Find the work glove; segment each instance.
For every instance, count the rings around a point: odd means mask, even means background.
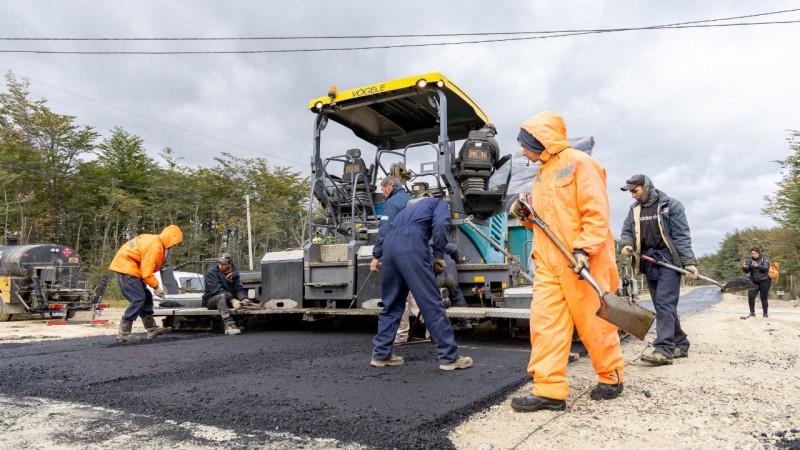
[[[242,308],[242,304],[239,300],[233,299],[231,302],[232,307],[234,310],[238,310]]]
[[[510,213],[511,215],[520,219],[527,218],[531,213],[527,207],[521,202],[519,198],[515,200],[510,209]]]
[[[154,294],[155,296],[163,299],[164,297],[164,292],[161,286],[160,285],[154,290]]]
[[[577,263],[572,269],[576,274],[580,274],[583,269],[590,270],[589,257],[587,253],[583,250],[578,249],[574,251],[573,255]]]
[[[687,265],[683,268],[691,273],[690,274],[686,274],[686,278],[690,280],[694,280],[698,279],[699,272],[695,265]]]
[[[433,269],[433,270],[436,275],[440,274],[445,271],[446,267],[446,263],[444,259],[434,258]]]
[[[633,255],[633,251],[634,251],[633,247],[629,245],[624,245],[621,250],[621,254],[626,257],[630,257]]]
[[[249,306],[253,303],[248,299],[243,299],[240,301],[242,306]]]

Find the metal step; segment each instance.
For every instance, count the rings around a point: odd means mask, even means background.
[[[367,309],[362,308],[267,308],[266,309],[230,311],[232,315],[242,315],[296,314],[358,316],[370,315],[377,316],[382,309],[378,308]],[[514,319],[529,319],[530,309],[496,308],[472,307],[451,307],[446,310],[447,317],[454,318],[467,318],[472,319],[491,318]],[[218,316],[220,311],[203,308],[159,308],[154,310],[154,316]]]

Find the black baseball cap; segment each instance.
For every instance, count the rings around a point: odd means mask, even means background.
[[[645,182],[645,175],[641,174],[637,174],[630,177],[630,179],[626,180],[626,184],[620,188],[623,191],[629,191],[633,190],[636,186],[643,186]]]

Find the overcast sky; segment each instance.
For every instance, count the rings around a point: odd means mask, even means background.
[[[143,137],[152,156],[169,146],[190,166],[212,166],[214,156],[224,151],[243,157],[267,157],[272,163],[308,173],[313,115],[307,109],[309,100],[326,94],[330,86],[345,89],[433,71],[442,72],[476,101],[497,126],[502,153],[515,153],[518,128],[525,118],[548,108],[564,115],[570,137],[593,135],[597,143],[594,156],[607,168],[613,232],[617,235],[632,199],[618,189],[632,173],[647,173],[658,188],[685,203],[697,256],[714,252],[728,230],[774,224],[761,214],[765,195],[772,194],[781,175],[776,161],[789,155],[788,129],[800,129],[800,24],[764,26],[637,31],[549,39],[450,46],[335,52],[228,55],[66,55],[0,53],[0,69],[30,78],[33,95],[46,98],[56,112],[77,116],[77,123],[93,126],[103,134],[116,125]],[[636,27],[720,18],[799,8],[799,1],[719,2],[677,1],[414,1],[384,3],[373,1],[299,1],[291,2],[167,0],[60,1],[1,1],[0,37],[227,37],[505,32]],[[0,41],[1,50],[239,50],[338,47],[443,41],[430,38],[382,40],[143,42],[36,42]],[[329,155],[360,144],[355,136],[333,132]],[[752,21],[800,20],[800,12],[746,19]],[[122,110],[154,118],[160,123]],[[452,41],[476,39],[462,36]]]

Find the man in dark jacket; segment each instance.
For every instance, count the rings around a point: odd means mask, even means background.
[[[650,179],[644,175],[638,174],[631,177],[621,189],[629,192],[636,201],[631,206],[621,232],[622,255],[634,257],[634,270],[637,274],[645,272],[649,290],[656,312],[656,339],[653,344],[654,350],[642,356],[641,360],[654,365],[672,364],[674,358],[687,357],[690,344],[686,334],[681,327],[677,312],[680,290],[680,273],[642,260],[639,255],[649,256],[657,260],[683,268],[692,273],[687,278],[696,280],[698,273],[696,266],[697,262],[691,246],[691,238],[689,226],[682,203],[676,199],[671,198],[661,191],[656,189]]]
[[[769,276],[770,261],[762,255],[760,247],[754,247],[750,249],[752,256],[743,262],[742,271],[750,274],[750,280],[758,286],[755,289],[748,291],[748,299],[750,312],[749,316],[743,316],[742,319],[755,316],[755,299],[760,293],[760,297],[763,313],[763,317],[768,317],[768,294],[772,281]]]
[[[383,244],[391,224],[394,219],[406,206],[411,197],[402,186],[398,178],[387,176],[381,181],[381,189],[384,195],[385,199],[378,232],[375,245],[373,247],[373,259],[370,265],[371,272],[378,271],[377,266],[383,254]]]
[[[384,241],[383,257],[382,297],[384,306],[379,315],[378,332],[373,339],[374,348],[370,364],[375,367],[395,366],[403,364],[403,357],[392,354],[392,347],[409,292],[413,294],[437,349],[439,368],[446,371],[469,368],[473,359],[459,355],[453,332],[437,287],[435,275],[445,270],[444,256],[448,235],[450,213],[447,205],[442,199],[424,198],[405,209],[395,217]]]
[[[209,269],[205,276],[205,288],[201,303],[210,310],[218,309],[224,322],[226,335],[237,335],[241,332],[236,326],[230,315],[230,308],[237,310],[242,307],[242,302],[246,297],[246,293],[240,281],[240,276],[228,253],[222,253],[215,264]]]

